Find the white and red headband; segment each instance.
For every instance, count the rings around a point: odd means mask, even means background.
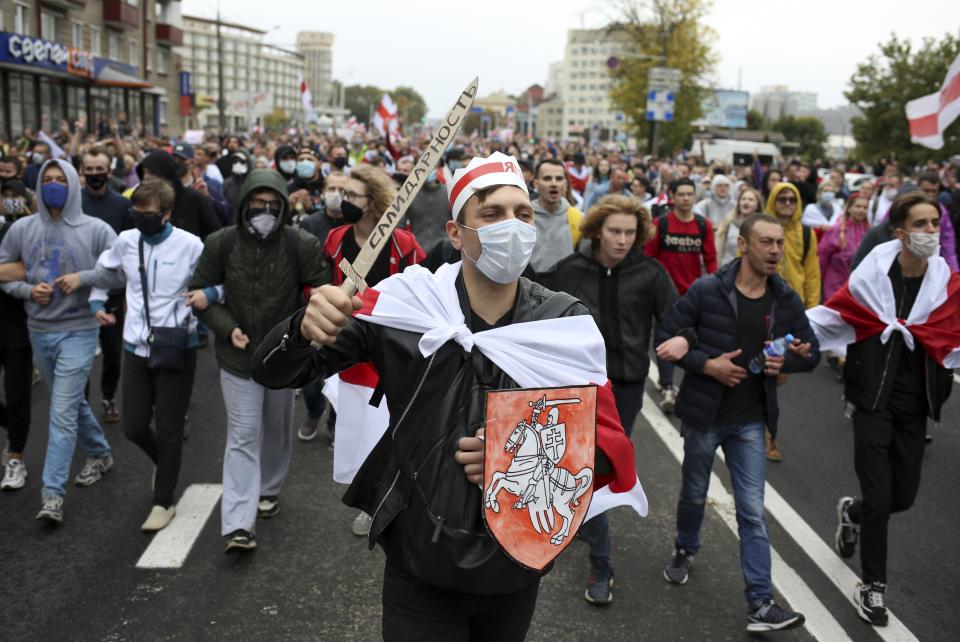
[[[451,182],[452,186],[449,191],[449,200],[452,218],[456,219],[463,206],[475,192],[489,187],[501,185],[512,185],[523,189],[525,193],[529,194],[528,189],[519,164],[515,158],[499,152],[495,152],[486,158],[474,157],[467,166],[456,171]]]

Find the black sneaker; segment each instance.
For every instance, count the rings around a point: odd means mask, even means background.
[[[227,535],[226,542],[225,553],[240,552],[248,552],[256,549],[257,545],[256,539],[254,534],[243,529],[238,529]]]
[[[263,496],[259,498],[258,507],[258,517],[262,519],[266,519],[277,515],[280,510],[279,498],[276,496]]]
[[[684,549],[675,549],[670,563],[663,568],[663,576],[666,581],[677,584],[684,584],[688,581],[689,573],[689,569],[694,560],[694,556],[690,554]]]
[[[838,526],[835,535],[835,549],[839,556],[846,559],[850,558],[854,555],[859,536],[860,527],[851,520],[848,513],[850,507],[854,502],[853,497],[843,497],[838,500],[837,509]]]
[[[796,628],[804,625],[805,619],[803,615],[785,610],[778,605],[773,600],[769,600],[748,614],[747,631],[754,632],[776,631]]]
[[[874,582],[869,584],[858,586],[854,596],[855,603],[859,617],[869,623],[876,626],[886,626],[888,622],[888,613],[885,604],[885,596],[886,584],[879,582]]]
[[[612,567],[609,562],[591,561],[591,572],[589,577],[585,594],[586,601],[597,606],[606,606],[612,603],[613,595],[614,575]]]

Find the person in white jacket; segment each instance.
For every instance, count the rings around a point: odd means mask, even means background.
[[[101,254],[96,265],[96,282],[90,296],[90,306],[103,326],[117,322],[105,309],[106,289],[126,281],[127,312],[123,330],[124,357],[121,386],[121,423],[125,436],[141,448],[154,464],[152,510],[140,529],[146,532],[158,531],[167,526],[175,515],[174,500],[180,467],[184,425],[196,365],[197,321],[191,310],[191,305],[203,305],[218,294],[187,291],[187,283],[199,259],[204,244],[197,236],[173,226],[169,221],[175,197],[173,189],[164,181],[146,180],[131,194],[131,211],[137,228],[122,232],[110,248]],[[150,365],[151,328],[186,328],[187,337],[182,370]],[[156,433],[150,429],[151,416],[156,417]],[[141,275],[141,244],[145,273]],[[149,308],[149,324],[145,313]],[[141,284],[146,281],[147,293]]]

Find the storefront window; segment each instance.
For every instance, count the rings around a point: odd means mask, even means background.
[[[22,108],[23,96],[20,75],[16,73],[10,73],[8,76],[9,90],[10,117],[11,137],[19,137],[23,132]]]
[[[40,77],[41,101],[43,107],[41,119],[41,128],[49,133],[59,128],[61,119],[65,118],[64,105],[64,86],[63,81],[56,79],[52,79],[45,77]]]
[[[156,110],[155,106],[157,99],[156,95],[144,94],[144,119],[145,135],[152,136],[156,135]]]
[[[31,75],[21,74],[23,102],[23,127],[31,129],[35,132],[38,126],[37,116],[35,87],[34,83],[37,77]]]
[[[90,94],[92,105],[92,115],[93,121],[88,129],[93,132],[97,132],[98,137],[100,136],[99,129],[100,123],[106,121],[108,122],[111,114],[110,112],[109,93],[108,89],[104,87],[94,87],[90,89]]]
[[[129,112],[128,117],[128,124],[132,127],[134,132],[138,131],[143,123],[141,105],[141,100],[146,96],[137,90],[131,89],[128,95]],[[150,96],[145,97],[149,99]]]

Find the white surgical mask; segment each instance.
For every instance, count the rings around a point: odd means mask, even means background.
[[[898,189],[891,187],[889,188],[884,188],[883,193],[885,197],[889,200],[893,200],[897,197]]]
[[[232,173],[238,175],[243,175],[247,173],[248,167],[246,163],[237,162],[232,165]]]
[[[266,238],[273,229],[276,224],[277,216],[272,214],[262,213],[251,217],[249,222],[251,226],[261,238]]]
[[[339,192],[324,192],[323,197],[326,208],[331,211],[337,212],[341,210],[342,197]]]
[[[826,191],[821,193],[821,202],[825,204],[832,204],[836,201],[835,193]]]
[[[914,232],[908,234],[908,240],[905,246],[909,252],[919,259],[927,259],[938,254],[940,249],[940,232]]]
[[[296,169],[297,161],[293,159],[280,160],[279,166],[282,171],[287,174],[293,174]]]
[[[479,271],[492,281],[502,284],[506,284],[516,280],[528,264],[537,240],[536,228],[532,225],[515,218],[478,228],[463,227],[477,232],[481,245],[481,255],[475,260],[462,250],[462,254],[475,264]]]

